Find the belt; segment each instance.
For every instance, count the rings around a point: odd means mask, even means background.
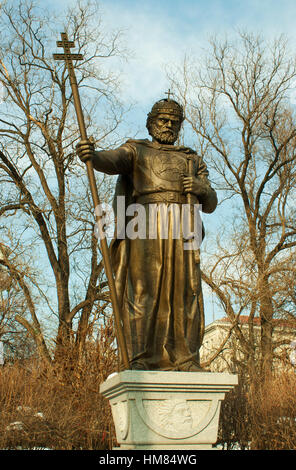
[[[160,192],[154,193],[144,194],[138,197],[137,196],[136,202],[140,204],[159,203],[172,203],[185,204],[187,203],[187,199],[186,195],[175,191],[166,191],[164,192]]]

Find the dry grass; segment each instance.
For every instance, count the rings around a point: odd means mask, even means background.
[[[65,351],[63,364],[54,364],[46,367],[34,359],[27,362],[8,364],[0,369],[0,449],[17,449],[48,448],[58,450],[80,450],[111,449],[116,443],[113,422],[108,401],[101,396],[99,389],[106,377],[117,368],[117,357],[112,345],[113,337],[102,328],[100,339],[96,344],[89,344],[84,353],[83,361],[78,365],[70,351]],[[235,448],[261,450],[277,450],[296,449],[296,374],[290,371],[262,380],[244,380],[244,374],[240,374],[239,384],[226,398],[222,403],[218,443],[228,449]]]
[[[70,360],[64,362],[63,366],[57,364],[45,367],[36,362],[8,364],[0,369],[0,449],[33,448],[47,448],[59,450],[86,449],[106,449],[111,448],[114,441],[114,432],[111,414],[108,402],[100,395],[99,388],[108,375],[116,369],[116,354],[105,340],[98,345],[89,345],[83,361],[79,366]]]
[[[260,450],[289,450],[296,449],[296,374],[292,373],[282,373],[282,374],[265,381],[249,396],[250,408],[250,414],[252,425],[252,448]]]
[[[273,376],[260,381],[258,379],[253,381],[252,387],[249,382],[244,383],[241,376],[241,383],[233,392],[228,394],[222,405],[219,436],[219,443],[224,445],[224,448],[230,449],[234,447],[244,449],[248,448],[254,450],[296,450],[296,374],[291,371]]]

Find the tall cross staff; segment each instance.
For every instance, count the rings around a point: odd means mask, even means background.
[[[129,362],[126,344],[121,321],[121,316],[120,311],[111,264],[109,251],[106,239],[104,235],[101,221],[101,217],[96,216],[99,230],[100,242],[104,265],[110,291],[110,295],[114,314],[118,343],[121,352],[123,364],[126,369],[129,369]],[[81,137],[82,140],[87,140],[87,135],[82,108],[73,64],[72,60],[82,60],[83,56],[80,54],[71,54],[70,49],[71,48],[75,47],[74,42],[68,40],[67,33],[61,33],[62,40],[57,42],[57,47],[63,47],[65,53],[57,54],[53,54],[54,59],[59,60],[65,60],[69,75],[70,82],[73,95],[75,109]],[[95,178],[92,160],[88,159],[86,162],[87,171],[94,207],[98,207],[100,204]]]

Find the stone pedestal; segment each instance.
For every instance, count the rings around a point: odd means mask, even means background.
[[[120,450],[129,449],[175,449],[186,450],[211,449],[217,438],[220,409],[221,404],[226,392],[230,391],[238,382],[236,375],[224,373],[198,372],[133,371],[127,370],[117,374],[112,374],[101,386],[100,390],[103,396],[109,399],[111,407],[116,431],[116,435]]]

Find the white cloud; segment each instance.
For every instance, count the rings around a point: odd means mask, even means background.
[[[167,87],[167,83],[164,68],[167,63],[179,63],[187,52],[194,51],[197,55],[212,34],[232,32],[236,28],[243,28],[270,36],[275,36],[283,33],[294,39],[294,22],[296,10],[296,3],[291,0],[285,0],[281,2],[273,0],[247,0],[243,3],[232,0],[185,0],[181,2],[177,0],[163,1],[157,3],[153,0],[137,2],[130,0],[102,0],[102,4],[105,22],[113,27],[120,27],[126,29],[126,38],[129,48],[134,50],[135,58],[122,68],[125,77],[127,94],[143,104],[150,102],[164,93]]]
[[[141,109],[146,112],[148,107],[157,99],[163,96],[168,87],[164,66],[170,63],[176,64],[181,62],[185,54],[190,55],[192,51],[196,57],[200,54],[209,37],[215,34],[233,33],[235,27],[264,34],[269,37],[273,37],[283,33],[290,37],[293,43],[295,39],[295,30],[296,4],[295,0],[249,0],[242,1],[232,0],[157,0],[100,0],[104,28],[112,30],[121,29],[125,30],[125,38],[128,48],[133,51],[133,56],[127,64],[119,61],[112,61],[111,66],[121,71],[123,82],[123,97],[128,103],[132,100],[138,103],[137,113]],[[43,1],[54,8],[59,8],[58,0]],[[73,4],[76,0],[64,0],[63,4]]]
[[[126,31],[126,38],[129,48],[134,51],[134,56],[127,64],[123,66],[123,72],[126,78],[126,84],[127,94],[139,102],[149,102],[165,92],[167,87],[167,82],[164,70],[164,66],[170,62],[178,62],[186,51],[186,41],[184,42],[182,38],[182,31],[177,33],[168,20],[166,16],[157,15],[153,12],[143,11],[140,7],[132,11],[126,9],[123,4],[122,10],[117,14],[120,19],[117,23],[119,27],[124,27]],[[104,17],[106,21],[111,23],[114,16],[112,4],[106,3]]]

